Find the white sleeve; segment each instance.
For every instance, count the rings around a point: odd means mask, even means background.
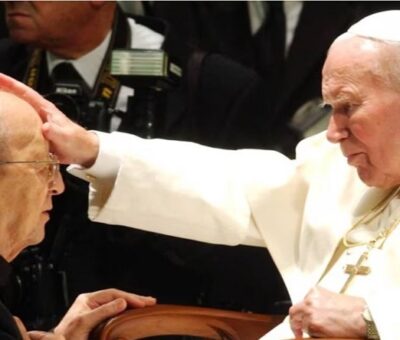
[[[400,324],[398,316],[398,308],[400,300],[400,289],[386,289],[382,287],[381,293],[365,297],[369,309],[378,331],[381,340],[394,340],[398,339],[400,332]]]
[[[256,173],[260,155],[267,155],[270,162],[291,163],[285,157],[275,152],[247,150],[235,151],[211,148],[188,142],[180,142],[154,139],[148,141],[127,133],[100,134],[101,145],[99,158],[91,169],[76,169],[76,165],[71,171],[75,175],[83,176],[91,182],[89,198],[90,202],[89,217],[96,221],[111,224],[125,225],[149,231],[206,242],[231,245],[244,244],[259,246],[265,246],[262,236],[255,225],[247,198],[247,182],[251,181],[252,173]],[[279,174],[283,173],[280,167],[270,166],[272,170]]]

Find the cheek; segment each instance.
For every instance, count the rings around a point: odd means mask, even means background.
[[[23,233],[25,238],[29,238],[38,231],[43,228],[44,222],[44,216],[42,213],[45,206],[46,201],[47,197],[47,190],[39,180],[31,181],[30,185],[29,190],[23,190],[19,191],[19,200],[17,196],[15,199],[18,203],[18,225],[22,227],[21,233]]]

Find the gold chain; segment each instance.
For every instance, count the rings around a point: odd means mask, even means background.
[[[400,216],[394,219],[390,226],[379,232],[376,237],[366,242],[356,242],[350,243],[348,239],[349,233],[362,223],[368,224],[384,211],[389,205],[393,198],[397,196],[400,190],[400,187],[393,190],[368,213],[359,219],[345,235],[342,239],[342,242],[345,248],[349,248],[363,245],[367,246],[365,251],[361,255],[355,265],[351,265],[345,266],[350,269],[349,276],[345,282],[340,292],[342,294],[346,292],[349,286],[356,276],[361,273],[361,269],[364,269],[364,275],[370,273],[370,267],[363,265],[368,260],[371,250],[377,247],[378,241],[383,241],[378,248],[382,248],[389,235],[395,230],[400,221]]]
[[[363,223],[368,224],[383,212],[394,198],[399,194],[400,190],[400,186],[391,191],[388,195],[381,200],[377,205],[366,214],[359,219],[346,233],[342,239],[343,244],[346,248],[350,248],[366,244],[371,245],[374,247],[377,242],[382,239],[386,239],[395,228],[400,221],[400,218],[395,219],[395,221],[387,228],[379,233],[376,238],[366,242],[352,242],[348,240],[350,232],[352,231]]]
[[[379,233],[377,237],[369,241],[365,242],[351,242],[348,240],[349,236],[349,233],[363,223],[369,223],[379,215],[382,213],[392,200],[395,197],[399,194],[400,190],[400,186],[391,191],[382,200],[378,202],[376,206],[363,216],[356,222],[352,226],[346,233],[341,240],[336,249],[331,259],[325,269],[318,282],[321,282],[342,255],[346,249],[362,245],[368,245],[366,252],[364,255],[365,259],[368,257],[369,253],[379,240],[384,239],[380,247],[381,248],[386,240],[386,239],[396,227],[399,222],[400,224],[400,217],[396,219],[388,228]],[[345,290],[352,279],[350,279],[345,285],[341,291]]]

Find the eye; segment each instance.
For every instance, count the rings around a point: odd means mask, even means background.
[[[355,110],[357,106],[358,105],[356,105],[352,103],[346,103],[348,102],[344,103],[337,104],[331,108],[331,113],[347,115],[348,116],[352,114]]]
[[[322,104],[321,105],[321,110],[325,113],[323,114],[330,115],[332,113],[332,109],[333,110],[331,105],[329,104],[324,103]]]

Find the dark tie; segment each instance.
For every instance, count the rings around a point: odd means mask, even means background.
[[[56,65],[51,73],[51,77],[54,82],[56,83],[61,82],[79,82],[83,80],[72,64],[68,62],[62,62],[57,65]]]
[[[63,94],[67,94],[73,97],[87,97],[90,92],[88,87],[86,83],[80,75],[72,64],[68,62],[62,62],[55,66],[52,72],[50,77],[53,83],[54,91],[55,92]],[[73,92],[68,93],[68,88]],[[76,93],[73,93],[75,89]],[[62,92],[65,91],[65,93]]]

